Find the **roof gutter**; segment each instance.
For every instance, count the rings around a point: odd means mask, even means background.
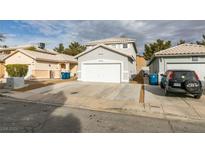
[[[100,42],[101,41],[97,42],[89,42],[84,45],[88,46],[92,46],[95,45],[93,46],[100,44],[106,44],[104,45],[113,44],[117,44],[128,43],[132,43],[136,41],[134,40],[129,40],[124,42],[118,41],[109,41],[105,42],[107,41],[102,42],[104,41]]]
[[[133,42],[131,43],[135,46],[134,47],[136,54],[138,53],[137,48],[135,42]]]
[[[79,54],[74,57],[76,59],[81,56],[96,49],[99,47],[103,47],[104,48],[115,52],[122,55],[129,57],[133,59],[134,58],[130,55],[125,54],[117,51],[111,48],[101,44],[99,45],[98,45],[94,47],[89,50],[83,52]]]
[[[201,54],[183,54],[169,55],[155,55],[155,57],[179,57],[177,56],[181,57],[192,56],[205,56],[205,52],[204,54],[200,53]]]
[[[147,65],[148,67],[150,65],[155,58],[166,57],[181,57],[194,56],[205,56],[205,54],[183,54],[169,55],[156,55],[154,53]]]
[[[51,62],[62,63],[77,63],[77,61],[64,60],[60,61],[62,60],[52,60],[41,58],[37,58],[34,60],[41,61]]]

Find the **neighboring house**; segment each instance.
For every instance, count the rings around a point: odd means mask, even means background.
[[[193,44],[183,44],[176,46],[168,49],[157,52],[154,54],[148,64],[148,65],[150,69],[150,73],[157,73],[159,76],[159,82],[161,78],[160,75],[161,74],[165,73],[168,70],[174,69],[178,69],[195,70],[198,75],[200,79],[200,80],[204,82],[205,78],[205,46]]]
[[[145,61],[144,56],[140,55],[137,55],[136,58],[136,63],[137,73],[141,72],[140,71],[145,69],[147,64],[146,59]]]
[[[64,71],[69,71],[71,72],[71,76],[75,75],[77,70],[77,63],[76,58],[75,60],[73,56],[66,55],[64,54],[60,54],[52,50],[41,49],[37,48],[34,51],[32,48],[32,50],[27,47],[28,48],[24,48],[16,49],[9,54],[9,55],[4,58],[3,59],[4,65],[13,64],[24,64],[28,65],[28,72],[25,78],[28,79],[52,78],[60,78],[61,76],[61,72]],[[8,75],[6,71],[5,72],[4,77],[8,77]]]
[[[4,59],[17,49],[18,48],[0,48],[0,79],[3,78],[4,78],[5,74],[5,72]]]
[[[8,55],[2,54],[0,54],[0,79],[4,77],[5,68],[3,59]]]
[[[0,79],[3,78],[4,78],[5,74],[5,72],[4,59],[15,51],[17,48],[16,47],[14,48],[0,48]],[[20,46],[19,48],[21,48]]]
[[[118,83],[123,82],[129,82],[129,80],[135,77],[137,72],[136,71],[136,59],[137,51],[134,39],[127,38],[121,37],[117,37],[119,38],[111,38],[100,40],[90,42],[86,44],[87,49],[83,52],[74,57],[78,60],[78,70],[77,72],[78,76],[78,80],[82,81],[99,82],[114,82]]]

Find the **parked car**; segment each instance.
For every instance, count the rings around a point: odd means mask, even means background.
[[[168,75],[171,70],[169,70],[164,73],[166,74],[160,74],[161,76],[160,86],[163,90],[165,88],[165,84],[167,79],[166,79]]]
[[[203,92],[202,88],[202,84],[198,76],[195,71],[189,70],[168,70],[165,74],[161,74],[162,78],[160,83],[160,87],[163,88],[166,96],[170,94],[168,93],[188,93],[193,95],[195,99],[196,97],[198,100],[201,96]]]

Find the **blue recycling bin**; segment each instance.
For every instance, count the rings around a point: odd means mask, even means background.
[[[66,72],[64,73],[65,75],[65,79],[70,79],[70,72]]]
[[[65,79],[65,73],[63,72],[61,72],[61,79]]]
[[[158,74],[154,73],[152,74],[150,74],[149,77],[149,84],[152,85],[158,85]]]
[[[70,72],[61,72],[61,79],[70,79]]]

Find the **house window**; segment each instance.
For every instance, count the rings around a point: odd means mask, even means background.
[[[198,57],[197,56],[193,56],[195,57],[192,57],[192,61],[198,61]]]
[[[128,48],[128,44],[124,43],[123,46],[123,48]]]

